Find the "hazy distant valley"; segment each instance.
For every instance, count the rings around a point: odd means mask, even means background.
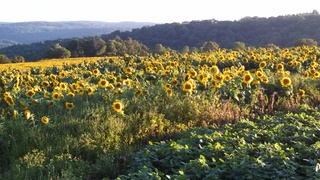
[[[0,22],[0,48],[2,48],[17,44],[26,44],[48,40],[53,40],[61,38],[68,38],[88,36],[94,36],[98,35],[107,34],[117,30],[123,31],[127,31],[136,28],[140,28],[144,26],[148,26],[155,25],[155,23],[141,22],[116,22],[114,23],[110,22],[88,21],[64,21],[60,22],[26,22],[10,23]]]

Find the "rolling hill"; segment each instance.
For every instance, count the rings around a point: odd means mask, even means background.
[[[51,22],[47,22],[40,21],[36,22],[24,22],[10,23],[0,22],[0,48],[2,48],[17,44],[27,44],[49,40],[53,40],[61,38],[68,38],[88,36],[94,36],[98,35],[107,34],[117,30],[122,31],[127,31],[136,28],[140,28],[140,27],[153,25],[156,23],[140,22],[117,22],[113,23],[111,22],[89,21],[73,21]]]

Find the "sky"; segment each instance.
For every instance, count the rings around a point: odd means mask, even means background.
[[[166,23],[178,22],[179,23],[186,21],[215,19],[220,21],[227,20],[233,21],[246,17],[274,17],[284,15],[303,13],[308,13],[314,10],[320,11],[320,1],[318,0],[237,0],[198,0],[194,1],[180,0],[159,0],[157,1],[147,0],[61,0],[6,0],[1,2],[0,18],[0,22],[17,22],[40,21],[76,21],[80,20],[89,21],[119,22],[128,21],[143,22]]]

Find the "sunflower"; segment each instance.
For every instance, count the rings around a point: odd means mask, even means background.
[[[259,67],[262,68],[266,67],[267,64],[266,61],[263,61],[259,63]]]
[[[215,74],[214,78],[217,82],[221,83],[224,79],[224,75],[220,73],[219,74]]]
[[[242,80],[245,84],[249,84],[253,81],[253,77],[251,76],[250,72],[246,72],[248,73],[245,73],[242,79]]]
[[[87,90],[88,95],[93,95],[95,90],[94,89],[93,87],[89,87],[85,90]]]
[[[209,69],[210,73],[214,74],[218,74],[220,71],[218,67],[218,66],[215,65],[213,66]]]
[[[305,91],[301,89],[299,89],[298,92],[298,96],[303,97],[305,96]]]
[[[69,109],[73,109],[74,107],[74,103],[68,102],[66,102],[65,105],[66,108]]]
[[[49,118],[45,116],[41,117],[41,122],[44,124],[48,124],[49,122]]]
[[[167,95],[171,97],[173,93],[173,91],[170,87],[169,89],[165,89],[165,90],[167,94]]]
[[[313,78],[319,78],[320,77],[320,73],[317,71],[313,73]]]
[[[24,94],[28,97],[33,98],[33,97],[36,93],[33,89],[31,89],[29,90]]]
[[[197,76],[197,72],[192,68],[188,73],[192,78],[195,78]]]
[[[25,110],[24,113],[25,116],[27,120],[31,118],[31,112],[29,110]]]
[[[139,88],[140,89],[137,89],[134,93],[135,97],[136,96],[143,94],[143,90]]]
[[[128,66],[125,70],[125,73],[131,75],[133,72],[133,68],[129,67]]]
[[[85,83],[82,81],[77,81],[77,85],[80,87],[84,88],[85,87]]]
[[[281,62],[279,65],[278,63],[276,69],[279,71],[283,71],[284,70],[284,66]]]
[[[220,83],[215,81],[216,80],[213,80],[210,82],[212,86],[216,89],[218,89],[222,86],[221,85]]]
[[[62,71],[59,73],[59,77],[62,79],[67,77],[67,73],[64,71]]]
[[[165,84],[164,87],[165,91],[166,90],[171,88],[171,84]]]
[[[42,81],[41,84],[43,87],[47,87],[51,85],[50,84],[48,81]]]
[[[288,77],[283,77],[280,82],[282,86],[283,87],[287,87],[291,85],[291,79]]]
[[[68,94],[67,95],[72,98],[76,97],[74,96],[76,95],[72,92],[68,92]]]
[[[77,91],[78,89],[78,84],[74,83],[73,82],[70,86],[72,90],[73,91]]]
[[[171,83],[173,86],[177,86],[178,84],[178,80],[177,79],[173,79],[171,82]]]
[[[52,81],[53,79],[53,81],[57,80],[57,79],[56,75],[52,74],[49,75],[49,76]]]
[[[191,92],[193,90],[193,86],[191,82],[189,81],[185,81],[182,85],[182,87],[183,91],[187,92]]]
[[[106,88],[109,84],[109,82],[105,79],[100,79],[98,83],[98,85],[102,88]]]
[[[61,96],[64,96],[59,92],[53,92],[52,94],[52,98],[57,101],[60,101]]]
[[[119,113],[123,113],[123,105],[119,100],[115,100],[112,105],[113,110]]]
[[[64,90],[67,90],[68,86],[68,83],[62,82],[59,84],[60,90],[66,91]]]
[[[258,69],[255,73],[255,74],[258,78],[262,78],[263,74],[263,72],[259,70]]]
[[[47,101],[47,106],[52,107],[55,105],[54,101],[49,101],[48,103]]]
[[[260,78],[260,81],[265,84],[268,84],[269,80],[268,77],[264,76]]]
[[[100,73],[99,69],[94,69],[92,72],[92,74],[96,75],[100,74]]]

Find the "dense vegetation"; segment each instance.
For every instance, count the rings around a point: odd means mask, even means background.
[[[214,41],[224,48],[233,48],[233,42],[244,42],[247,46],[265,47],[269,44],[274,44],[281,47],[285,47],[294,46],[297,40],[303,38],[311,38],[320,43],[320,36],[318,32],[320,31],[320,26],[318,23],[320,20],[319,12],[315,11],[312,13],[272,17],[268,18],[248,17],[244,18],[238,21],[220,21],[214,20],[194,21],[182,23],[162,24],[149,27],[144,27],[125,32],[116,31],[102,38],[107,39],[112,38],[117,35],[123,38],[130,37],[150,47],[152,47],[158,44],[177,50],[181,50],[183,46],[196,47],[202,46],[203,42],[210,41]]]
[[[33,67],[24,70],[12,67],[1,70],[0,93],[0,179],[156,179],[270,179],[320,179],[320,130],[319,111],[320,95],[319,86],[320,70],[319,47],[300,46],[287,48],[270,48],[219,49],[206,53],[197,52],[181,54],[174,51],[168,51],[162,55],[152,54],[145,56],[128,55],[111,57],[102,57],[94,62],[85,57],[83,63],[73,64],[66,61],[62,67]]]
[[[16,45],[6,48],[0,49],[0,54],[4,54],[11,59],[15,56],[23,56],[26,61],[35,61],[41,59],[48,58],[47,51],[57,44],[70,51],[71,57],[93,56],[98,55],[122,55],[126,54],[133,55],[143,55],[147,52],[162,54],[169,49],[184,53],[193,52],[202,52],[218,49],[216,48],[210,48],[214,42],[215,46],[223,48],[241,48],[253,46],[254,47],[261,47],[278,46],[282,48],[286,47],[302,45],[316,46],[320,40],[320,23],[320,15],[316,10],[311,13],[281,16],[266,18],[246,17],[238,21],[220,21],[214,20],[195,21],[180,23],[160,24],[152,26],[146,26],[128,31],[124,31],[118,30],[111,33],[106,33],[100,36],[71,39],[62,39],[51,41],[44,41],[36,43],[23,45]],[[137,41],[138,45],[134,45],[130,44],[131,40]],[[103,49],[99,49],[100,44],[107,46]],[[127,43],[120,42],[129,40]],[[100,51],[97,54],[97,47]]]

